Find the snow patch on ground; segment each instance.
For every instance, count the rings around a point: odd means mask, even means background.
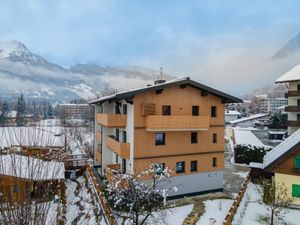
[[[243,200],[242,200],[235,216],[232,225],[248,224],[254,225],[258,225],[262,224],[257,221],[257,217],[260,215],[269,215],[270,213],[265,205],[261,204],[258,203],[258,201],[261,197],[257,192],[255,184],[254,184],[250,182],[244,196]],[[284,215],[284,222],[290,224],[298,224],[297,222],[295,223],[295,221],[300,221],[300,210],[292,209],[290,209],[288,213]]]
[[[198,220],[197,225],[207,225],[211,224],[218,225],[223,225],[223,222],[229,210],[233,203],[233,200],[229,199],[218,199],[214,200],[209,200],[204,202],[205,206],[205,213],[201,216],[199,222]],[[215,223],[211,223],[214,221],[215,221]]]

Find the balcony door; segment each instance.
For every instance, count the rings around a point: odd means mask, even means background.
[[[126,159],[122,159],[122,173],[126,173]]]
[[[126,131],[122,131],[122,142],[125,143],[127,142],[127,135]]]
[[[115,140],[119,141],[119,129],[116,129],[115,132]]]

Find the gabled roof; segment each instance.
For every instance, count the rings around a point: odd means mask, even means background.
[[[269,115],[270,114],[260,113],[258,114],[253,115],[251,116],[242,118],[228,122],[231,124],[234,124],[244,122],[246,121],[258,119]]]
[[[300,147],[300,129],[299,129],[296,131],[290,136],[282,142],[277,146],[275,147],[265,155],[263,165],[264,170],[280,160],[281,159],[286,155],[293,151],[297,149],[297,145],[298,146]]]
[[[295,81],[299,81],[300,79],[300,64],[297,65],[293,68],[287,72],[285,73],[276,80],[275,83],[281,83]]]
[[[182,78],[168,81],[164,83],[144,87],[118,93],[100,98],[96,100],[89,102],[89,104],[101,104],[106,101],[119,100],[129,98],[142,93],[153,91],[158,91],[163,89],[167,87],[174,86],[186,85],[191,86],[196,88],[210,93],[225,99],[228,103],[242,102],[242,100],[238,98],[220,91],[202,84],[192,80],[188,77],[184,77],[186,78]]]

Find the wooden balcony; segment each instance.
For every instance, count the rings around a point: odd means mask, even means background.
[[[285,94],[286,99],[288,97],[300,97],[300,91],[294,90],[296,91],[289,91],[286,93]]]
[[[131,158],[130,157],[130,144],[128,143],[122,143],[114,139],[114,136],[107,136],[106,143],[107,143],[107,147],[109,148],[121,157],[127,159]]]
[[[120,164],[108,164],[105,169],[105,173],[106,179],[110,182],[111,182],[115,175],[120,173]]]
[[[146,119],[146,130],[149,131],[191,131],[208,130],[209,126],[209,117],[207,116],[162,116],[156,115],[154,116],[147,116]]]
[[[119,128],[126,127],[127,119],[127,115],[123,114],[97,114],[96,117],[97,123],[106,127],[114,127]]]
[[[286,106],[285,109],[286,112],[300,112],[300,106]]]
[[[293,127],[300,127],[300,120],[297,120],[293,121],[288,121],[288,126]]]

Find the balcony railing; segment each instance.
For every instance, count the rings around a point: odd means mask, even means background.
[[[286,106],[285,109],[286,112],[300,112],[300,106]]]
[[[106,127],[126,127],[127,119],[127,115],[123,114],[97,114],[96,117],[97,123]]]
[[[204,130],[208,130],[209,126],[209,117],[207,116],[163,116],[156,115],[152,116],[147,116],[146,119],[146,130],[149,131],[191,131]]]
[[[107,143],[107,147],[111,149],[113,151],[118,155],[123,158],[129,159],[130,157],[130,144],[128,143],[122,143],[115,139],[114,136],[107,136],[106,143]]]
[[[105,173],[106,179],[110,182],[111,182],[115,175],[119,173],[120,173],[120,164],[108,164],[105,169]]]
[[[289,91],[286,93],[285,94],[286,99],[288,97],[296,97],[300,96],[300,91],[294,90],[296,91]]]
[[[97,142],[101,143],[101,141],[102,133],[99,131],[97,131],[96,134],[96,138]]]
[[[293,127],[300,127],[300,120],[297,120],[293,121],[288,121],[288,126]]]

